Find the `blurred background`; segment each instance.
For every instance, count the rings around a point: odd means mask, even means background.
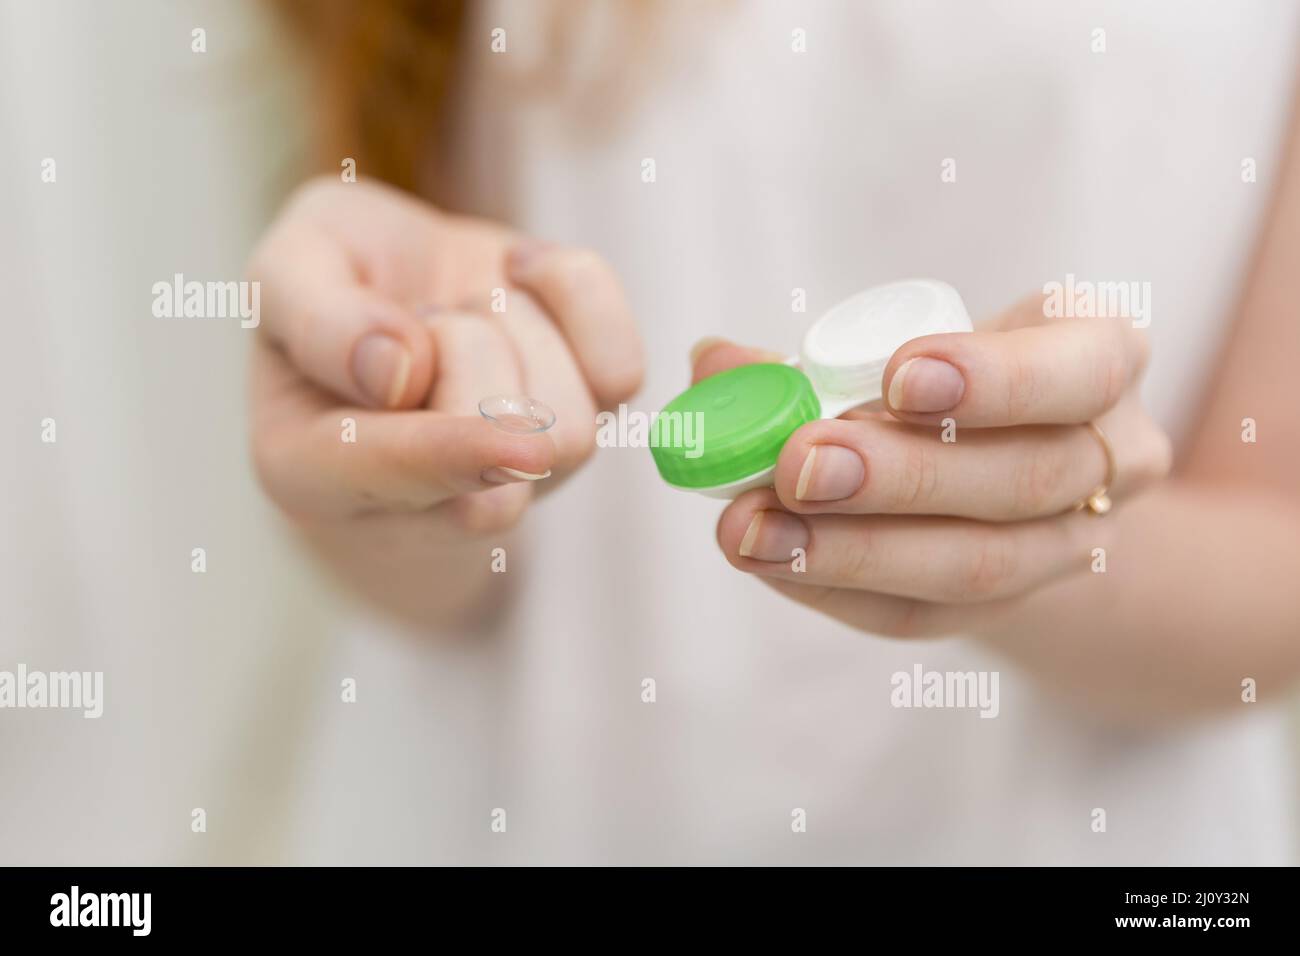
[[[246,457],[245,356],[252,334],[232,321],[164,321],[151,316],[152,284],[178,272],[198,278],[237,278],[254,240],[304,169],[306,88],[280,49],[261,3],[194,0],[0,0],[0,264],[11,313],[3,370],[5,465],[0,493],[4,550],[0,563],[0,666],[105,672],[104,717],[86,721],[77,710],[0,712],[0,864],[89,864],[289,862],[284,822],[291,815],[313,684],[336,678],[322,674],[341,600],[310,568],[255,485]],[[191,833],[192,809],[206,809],[208,834]],[[191,52],[193,28],[206,29],[207,53]],[[57,422],[57,443],[40,442],[41,421]],[[191,552],[206,549],[207,573],[192,573]],[[41,162],[56,159],[57,181],[41,182]]]
[[[246,455],[245,355],[251,334],[234,321],[166,321],[151,316],[152,284],[180,272],[196,278],[238,278],[253,241],[299,172],[301,148],[294,89],[255,2],[5,2],[0,5],[0,262],[11,305],[11,337],[4,353],[3,562],[0,566],[0,667],[104,671],[105,715],[88,721],[77,711],[6,710],[0,718],[0,862],[41,864],[275,860],[285,784],[293,772],[303,693],[327,644],[330,592],[310,577],[255,486]],[[207,839],[190,832],[191,810],[208,811]],[[191,53],[191,30],[207,31],[208,53]],[[40,442],[40,421],[55,419],[57,443]],[[191,551],[206,549],[207,573],[191,572]],[[43,159],[55,158],[56,182],[40,182]]]

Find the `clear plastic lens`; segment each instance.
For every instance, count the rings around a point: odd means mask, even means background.
[[[555,424],[556,416],[553,410],[544,403],[523,395],[497,395],[482,399],[478,406],[481,415],[503,430],[517,434],[528,434],[545,432]]]

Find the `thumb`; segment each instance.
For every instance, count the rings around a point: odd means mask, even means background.
[[[311,228],[294,227],[271,234],[254,256],[248,274],[262,286],[263,328],[301,374],[319,386],[347,400],[372,408],[413,408],[424,403],[434,376],[434,349],[431,335],[410,311],[378,291],[361,284],[345,251],[327,236]]]

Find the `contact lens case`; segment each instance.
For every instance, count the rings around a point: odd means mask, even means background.
[[[840,302],[815,321],[804,336],[799,355],[785,362],[740,366],[703,380],[674,398],[657,417],[651,430],[651,452],[661,476],[672,486],[727,500],[749,489],[771,485],[776,462],[787,438],[808,421],[835,418],[854,407],[880,400],[884,368],[895,351],[909,340],[929,334],[972,331],[972,324],[960,295],[948,284],[933,280],[906,280],[871,288]]]

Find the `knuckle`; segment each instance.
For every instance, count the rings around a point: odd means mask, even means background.
[[[636,394],[640,389],[644,379],[645,369],[644,357],[639,344],[635,344],[626,357],[621,361],[599,370],[599,381],[592,383],[603,400],[609,403],[622,402]]]
[[[399,427],[392,431],[390,440],[381,446],[384,457],[383,466],[389,474],[422,477],[429,447],[438,447],[434,443],[436,433],[432,427],[432,422],[426,419],[410,417],[401,422]]]
[[[570,282],[579,289],[593,284],[607,281],[611,272],[603,257],[594,250],[586,247],[577,247],[567,251],[562,258],[563,271]]]
[[[259,239],[249,256],[244,271],[248,279],[268,283],[272,282],[281,271],[285,263],[291,260],[294,254],[295,241],[304,234],[304,227],[290,214],[282,213]]]
[[[245,266],[244,274],[247,279],[253,281],[264,281],[270,272],[271,249],[275,236],[273,232],[263,237],[253,249]]]
[[[284,442],[267,427],[255,424],[250,437],[250,462],[255,479],[265,496],[285,514],[297,518],[302,511],[298,506],[298,497],[286,488],[286,459]]]
[[[383,506],[384,502],[392,510],[421,511],[429,508],[429,500],[425,492],[428,482],[427,467],[429,440],[423,440],[426,433],[419,419],[408,419],[404,426],[394,430],[390,437],[366,451],[367,467],[348,467],[346,461],[353,456],[343,454],[341,442],[335,451],[337,466],[337,480],[349,496],[368,507]],[[373,489],[378,482],[385,488],[382,495],[376,494]]]
[[[851,536],[846,545],[836,553],[834,559],[837,566],[835,577],[838,583],[853,587],[862,587],[874,580],[878,571],[879,559],[874,546],[874,533],[869,520],[863,519],[855,522],[855,533]],[[813,555],[816,544],[815,537],[808,543],[808,553]]]
[[[1057,448],[1038,448],[1021,457],[1014,468],[1011,484],[1013,509],[1016,515],[1037,515],[1050,511],[1068,477],[1066,459]]]
[[[285,214],[313,211],[332,201],[334,197],[347,187],[332,174],[321,174],[308,178],[294,188],[285,202],[283,209]]]
[[[603,259],[593,250],[580,247],[565,250],[556,257],[547,277],[550,296],[559,307],[566,307],[599,290],[608,273]]]
[[[939,472],[937,463],[931,449],[919,441],[908,441],[905,446],[896,482],[888,496],[886,506],[891,512],[908,513],[935,499],[939,483]]]
[[[1007,371],[1006,416],[1008,422],[1013,424],[1028,420],[1033,409],[1039,402],[1041,390],[1039,375],[1032,363],[1018,356],[1010,361]]]
[[[276,452],[276,443],[270,440],[264,428],[255,427],[250,438],[250,456],[255,478],[268,497],[274,498],[275,483],[278,467]]]
[[[317,309],[309,305],[301,304],[297,307],[289,309],[282,316],[285,329],[282,345],[292,364],[299,370],[306,370],[311,366],[313,345],[322,339],[318,333],[321,323],[321,316]]]
[[[1119,401],[1128,387],[1130,378],[1128,364],[1122,345],[1121,335],[1117,334],[1112,337],[1106,345],[1098,349],[1095,355],[1092,372],[1094,394],[1099,396],[1100,409],[1109,409]]]
[[[1009,538],[995,531],[984,533],[980,538],[958,574],[955,597],[962,602],[976,602],[991,599],[1004,593],[1013,580],[1016,573],[1017,559]]]
[[[1153,421],[1148,418],[1145,422],[1145,426],[1141,440],[1142,451],[1138,457],[1133,472],[1133,480],[1140,485],[1160,480],[1168,476],[1172,468],[1173,460],[1173,446],[1169,435]]]

